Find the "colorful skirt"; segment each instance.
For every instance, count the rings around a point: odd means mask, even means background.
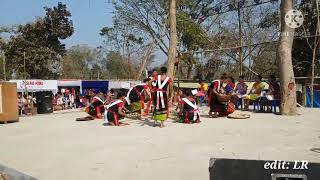
[[[167,116],[167,110],[161,110],[159,111],[155,111],[153,115],[153,119],[156,121],[166,121],[168,117]]]
[[[140,111],[143,107],[142,102],[140,101],[136,102],[134,102],[130,104],[130,110],[131,112],[135,112]]]

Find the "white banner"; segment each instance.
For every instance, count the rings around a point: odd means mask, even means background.
[[[46,91],[51,91],[54,93],[56,93],[58,89],[58,87],[57,80],[10,80],[10,82],[16,82],[17,84],[17,91],[20,92],[28,91],[29,92]]]

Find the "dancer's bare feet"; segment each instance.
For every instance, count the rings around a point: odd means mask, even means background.
[[[130,124],[126,123],[119,123],[118,127],[119,126],[126,126]],[[108,125],[111,126],[117,126],[115,123],[111,122],[109,122]]]
[[[164,124],[164,122],[161,122],[160,128],[162,128],[166,127]]]

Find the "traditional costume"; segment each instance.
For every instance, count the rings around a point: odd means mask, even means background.
[[[98,118],[102,118],[102,112],[103,114],[105,110],[104,107],[105,101],[104,97],[97,95],[98,96],[94,96],[93,98],[90,106],[86,107],[84,111],[88,113],[90,115]]]
[[[210,112],[217,112],[221,111],[223,107],[222,105],[219,101],[217,95],[213,93],[214,89],[216,92],[221,92],[222,86],[222,84],[220,80],[214,80],[211,84],[209,88],[209,91],[208,104],[210,108]]]
[[[182,98],[182,100],[180,102],[183,107],[182,113],[180,117],[179,122],[184,123],[188,123],[186,124],[193,123],[199,123],[200,121],[200,113],[197,105],[195,101],[196,100],[190,100],[187,98]]]
[[[231,95],[230,92],[234,91],[233,90],[233,88],[227,85],[228,88],[224,90],[222,84],[220,80],[214,80],[210,86],[209,91],[209,100],[210,112],[214,112],[218,113],[220,117],[225,116],[226,116],[231,113],[234,112],[234,104],[236,100],[235,99],[236,97]],[[226,92],[229,94],[222,94],[222,91]],[[213,92],[214,90],[220,94],[216,94]]]
[[[161,79],[161,75],[158,75],[157,80],[152,84],[154,85],[153,90],[153,102],[155,109],[153,115],[154,120],[159,121],[163,121],[167,120],[168,116],[168,104],[167,93],[168,85],[172,83],[172,82],[171,78],[167,77],[162,81]]]
[[[119,124],[119,119],[121,119],[122,118],[119,113],[119,107],[122,107],[124,104],[125,103],[121,100],[116,100],[112,102],[106,107],[105,115],[104,118],[105,118],[105,122],[109,124],[111,123],[115,125],[116,126],[120,125]]]
[[[126,97],[125,98],[126,103],[125,104],[129,106],[129,109],[132,113],[135,112],[139,111],[144,108],[144,98],[143,91],[147,89],[148,88],[147,84],[143,83],[133,86],[130,90],[129,90]]]

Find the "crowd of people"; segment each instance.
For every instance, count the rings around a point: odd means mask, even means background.
[[[36,99],[31,95],[33,94],[28,94],[18,93],[18,103],[19,115],[30,115],[32,113],[32,109],[36,104]]]
[[[183,90],[173,93],[173,82],[172,78],[166,75],[167,69],[162,67],[159,74],[155,69],[150,77],[145,79],[143,83],[135,85],[129,91],[119,91],[112,96],[100,93],[94,96],[92,101],[85,107],[85,111],[93,118],[103,118],[108,125],[116,126],[129,125],[120,121],[120,119],[130,116],[130,114],[135,113],[139,115],[139,119],[143,119],[143,116],[151,111],[155,126],[165,127],[165,122],[169,116],[170,104],[176,106],[177,121],[183,123],[200,123],[200,104],[206,99],[208,100],[209,112],[210,117],[214,118],[227,116],[235,111],[239,102],[244,105],[243,110],[248,110],[250,104],[258,100],[262,112],[267,106],[267,111],[270,112],[271,100],[280,99],[280,87],[274,75],[270,75],[268,82],[269,86],[268,90],[265,89],[265,83],[262,82],[262,77],[258,74],[253,85],[250,89],[244,81],[245,77],[240,75],[237,84],[233,77],[223,74],[220,79],[214,81],[209,85],[203,81],[199,81],[199,88],[194,90],[188,89]],[[177,103],[172,103],[173,98]]]
[[[88,106],[93,100],[95,96],[97,91],[93,89],[89,89],[84,91],[81,95],[80,92],[73,89],[63,89],[58,92],[58,93],[54,95],[53,100],[53,106],[55,111],[62,110],[70,109],[81,108]],[[103,96],[106,97],[106,103],[110,102],[114,98],[115,92],[112,88],[108,93],[103,93]]]

